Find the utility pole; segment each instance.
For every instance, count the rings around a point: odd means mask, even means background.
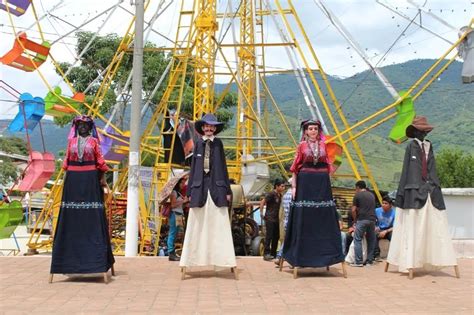
[[[140,154],[140,109],[142,101],[142,84],[143,62],[143,40],[144,18],[144,0],[133,0],[136,7],[135,30],[133,62],[132,100],[131,109],[130,136],[129,164],[128,175],[127,211],[125,249],[125,257],[136,256],[138,251],[139,195],[139,182]]]

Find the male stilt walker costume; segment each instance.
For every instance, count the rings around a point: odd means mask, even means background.
[[[456,275],[459,279],[459,272],[456,257],[449,232],[445,203],[442,194],[439,179],[437,175],[434,155],[431,143],[423,138],[434,128],[427,121],[426,117],[417,116],[406,130],[406,136],[414,139],[407,147],[401,177],[396,198],[397,209],[392,238],[385,268],[386,272],[390,264],[397,265],[400,272],[409,272],[409,278],[413,280],[413,272],[415,268],[422,268],[426,270],[433,270],[448,266],[454,266]]]
[[[230,267],[236,278],[236,261],[228,212],[228,206],[231,199],[231,191],[223,145],[223,142],[215,136],[222,130],[224,125],[212,114],[207,114],[195,123],[195,129],[202,137],[197,140],[195,144],[188,184],[187,195],[190,199],[190,209],[180,263],[183,280],[186,276],[186,267],[199,266],[207,266]]]

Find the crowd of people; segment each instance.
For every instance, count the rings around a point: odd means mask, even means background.
[[[400,183],[397,193],[395,210],[392,199],[385,195],[380,207],[376,207],[376,198],[362,179],[356,182],[347,231],[343,229],[342,217],[333,196],[330,175],[335,171],[329,157],[321,122],[317,120],[306,120],[301,123],[302,136],[290,169],[292,175],[289,182],[279,179],[274,182],[273,189],[259,202],[265,229],[264,260],[273,261],[281,267],[284,260],[294,268],[315,267],[328,267],[335,264],[347,262],[354,267],[370,266],[380,260],[379,240],[386,239],[391,242],[387,262],[398,266],[401,272],[411,271],[415,268],[458,266],[449,235],[445,207],[437,175],[431,143],[423,138],[433,129],[424,117],[416,117],[406,131],[407,137],[414,139],[407,147]],[[224,126],[213,114],[206,114],[194,124],[199,137],[195,142],[189,177],[179,179],[170,195],[169,235],[167,242],[169,260],[178,261],[184,279],[187,267],[208,266],[230,267],[234,273],[237,266],[228,211],[232,196],[223,143],[217,136]],[[102,156],[94,122],[89,116],[79,116],[73,122],[63,167],[66,171],[61,207],[54,239],[51,273],[86,273],[105,272],[114,265],[104,208],[103,187],[105,183],[104,174],[108,169]],[[175,250],[175,237],[184,213],[184,208],[189,208],[181,256]],[[283,223],[284,236],[280,235],[280,223]]]

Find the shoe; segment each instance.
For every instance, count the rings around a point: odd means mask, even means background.
[[[350,266],[353,267],[364,267],[364,265],[363,264],[355,263],[351,263]]]
[[[280,258],[276,258],[273,262],[275,263],[275,265],[279,266],[280,264]]]
[[[376,264],[375,261],[369,261],[371,262],[367,261],[366,264],[368,266],[374,266]]]
[[[375,262],[383,262],[383,259],[379,257],[376,257],[375,260]]]
[[[168,257],[169,261],[180,261],[180,257],[176,255],[176,254],[174,251],[170,253]]]
[[[271,255],[267,254],[268,255],[264,255],[263,258],[265,261],[271,261],[275,258]]]

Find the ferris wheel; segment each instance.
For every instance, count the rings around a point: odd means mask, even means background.
[[[389,138],[396,143],[404,142],[403,130],[415,114],[413,103],[426,89],[457,57],[456,47],[464,45],[464,59],[472,58],[472,19],[459,38],[447,39],[416,20],[422,13],[438,21],[440,16],[411,2],[413,15],[386,2],[382,3],[399,27],[405,20],[405,29],[400,29],[399,34],[405,34],[410,26],[418,25],[418,31],[428,30],[448,44],[441,58],[411,86],[402,91],[396,90],[379,68],[387,53],[370,56],[345,27],[328,5],[321,1],[297,7],[290,1],[286,4],[277,1],[146,1],[145,42],[157,41],[145,48],[151,64],[157,57],[165,61],[154,78],[148,78],[150,82],[143,101],[142,116],[148,121],[141,135],[142,161],[149,161],[151,175],[140,195],[140,216],[141,254],[157,254],[161,220],[157,194],[176,169],[186,168],[186,160],[192,147],[192,122],[206,112],[225,111],[226,96],[233,86],[237,91],[233,120],[229,121],[234,130],[225,140],[230,155],[229,168],[231,177],[244,184],[246,194],[254,193],[260,185],[255,174],[262,171],[268,175],[270,166],[285,174],[284,164],[292,159],[297,141],[270,88],[267,79],[270,74],[288,72],[294,74],[309,114],[322,121],[326,132],[333,136],[329,139],[333,163],[339,165],[344,161],[354,178],[367,177],[377,193],[377,183],[356,139],[383,123],[395,119]],[[45,8],[41,1],[9,0],[1,3],[2,14],[8,19],[12,46],[0,59],[3,64],[21,73],[32,74],[43,86],[43,94],[19,91],[14,96],[20,105],[11,130],[33,130],[46,115],[64,123],[70,115],[89,114],[100,121],[103,150],[108,161],[117,166],[116,179],[110,191],[109,208],[115,211],[111,216],[115,245],[119,253],[123,247],[123,222],[127,171],[121,166],[128,153],[130,133],[121,121],[131,96],[132,69],[128,66],[135,33],[133,11],[121,0],[107,7],[96,3],[76,5],[62,0]],[[348,42],[349,62],[338,67],[352,67],[356,64],[365,64],[375,73],[394,101],[350,125],[340,101],[331,86],[326,70],[304,25],[310,25],[302,12],[304,8],[317,9],[327,20],[318,33],[323,34],[331,26]],[[120,29],[122,35],[116,38],[115,50],[103,60],[90,60],[101,38]],[[53,216],[61,190],[61,172],[52,191],[50,206],[44,209],[44,218]],[[98,67],[79,85],[77,67],[92,61]],[[278,138],[271,135],[272,124],[277,124],[283,131]],[[215,82],[226,82],[222,94],[215,95]],[[74,34],[81,34],[75,49],[70,48]],[[277,61],[269,50],[277,48],[281,50]],[[52,159],[43,154],[38,165]],[[28,15],[32,25],[19,21]],[[37,249],[42,246],[32,239],[30,243]],[[360,56],[359,62],[350,61],[355,54]],[[42,69],[60,74],[59,79]],[[396,36],[391,51],[399,41]],[[46,174],[39,174],[37,178],[47,178]],[[466,69],[466,80],[472,77]],[[449,62],[442,61],[449,55]]]

